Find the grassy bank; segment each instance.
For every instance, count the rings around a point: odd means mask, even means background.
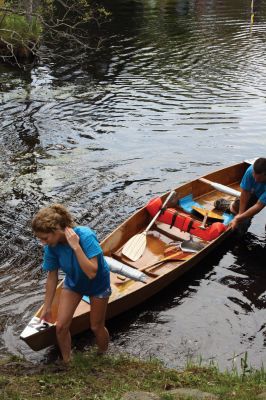
[[[26,361],[13,357],[0,361],[0,400],[26,400],[41,399],[66,400],[70,399],[81,400],[89,399],[100,400],[120,399],[125,392],[132,391],[145,391],[157,393],[165,400],[170,400],[169,390],[177,388],[195,388],[218,395],[222,400],[233,399],[249,400],[256,399],[258,394],[266,391],[266,374],[264,370],[254,371],[244,369],[240,372],[221,372],[215,367],[188,366],[183,372],[163,367],[161,363],[157,361],[146,362],[120,355],[97,356],[93,349],[89,353],[76,353],[70,366],[66,369],[59,365],[34,365]]]

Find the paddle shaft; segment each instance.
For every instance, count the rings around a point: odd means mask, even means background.
[[[133,261],[135,261],[141,257],[145,250],[147,241],[147,233],[149,230],[161,213],[163,208],[164,208],[172,196],[175,195],[175,191],[171,191],[164,202],[160,210],[159,210],[143,232],[139,234],[137,234],[130,238],[126,244],[124,246],[122,250],[122,254],[126,256],[128,258]]]
[[[199,178],[200,181],[205,183],[211,186],[218,191],[228,194],[235,197],[240,197],[241,193],[241,192],[227,186],[214,182],[211,181],[207,179],[203,178]]]
[[[204,229],[206,229],[206,225],[208,217],[208,213],[207,211],[203,219],[202,223],[199,228]]]
[[[154,217],[151,221],[147,227],[144,231],[145,235],[147,233],[157,219],[160,215],[162,211],[162,210],[166,205],[170,199],[174,194],[175,196],[176,192],[174,190],[170,192],[163,204],[161,208]]]
[[[186,258],[178,258],[177,257],[179,253],[181,257],[181,252],[178,252],[170,256],[164,258],[148,266],[143,267],[138,269],[138,270],[147,274],[154,278],[157,278],[159,275],[151,271],[154,268],[165,262],[173,260],[174,261],[186,261]],[[123,277],[117,275],[119,280],[120,278],[123,284],[130,281],[132,279]],[[184,257],[184,254],[182,254],[182,257]]]
[[[173,260],[174,261],[185,261],[186,259],[183,252],[178,252],[171,255],[161,259],[153,264],[150,265],[145,267],[145,268],[140,270],[143,272],[145,272],[145,271],[153,268],[156,267],[165,262]],[[180,258],[178,256],[179,254]]]

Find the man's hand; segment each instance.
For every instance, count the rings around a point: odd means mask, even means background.
[[[233,229],[231,230],[236,230],[240,223],[241,221],[239,213],[238,215],[236,215],[232,221],[231,220],[230,227]]]

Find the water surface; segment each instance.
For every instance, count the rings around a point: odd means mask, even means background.
[[[91,50],[85,58],[74,49],[42,47],[40,65],[29,71],[21,71],[1,66],[0,155],[1,262],[0,267],[0,352],[19,354],[36,361],[48,359],[54,351],[47,350],[35,354],[19,339],[19,334],[43,299],[45,276],[41,271],[42,250],[32,236],[30,228],[31,217],[39,207],[57,201],[67,205],[81,224],[89,224],[102,239],[135,210],[153,196],[208,172],[248,158],[265,155],[265,114],[266,72],[265,51],[266,5],[264,1],[255,1],[255,20],[251,27],[249,2],[179,0],[141,1],[117,0],[105,3],[112,13],[112,21],[101,28],[102,45],[97,51]],[[109,324],[113,348],[146,357],[156,355],[168,365],[182,367],[189,358],[217,361],[221,367],[231,367],[235,357],[237,364],[246,350],[252,365],[260,367],[265,358],[265,211],[254,219],[247,235],[241,240],[229,242],[176,283],[146,303]],[[91,340],[85,335],[78,339],[83,343]]]

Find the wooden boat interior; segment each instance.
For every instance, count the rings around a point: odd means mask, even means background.
[[[154,225],[153,228],[147,236],[147,244],[144,252],[141,258],[135,262],[128,259],[122,253],[122,249],[127,240],[134,235],[143,231],[149,223],[151,218],[145,208],[143,208],[126,221],[102,243],[104,253],[126,264],[145,272],[145,268],[164,257],[164,248],[174,239],[179,240],[171,234],[163,232]],[[222,197],[229,200],[234,200],[233,196],[219,192],[208,185],[197,179],[184,185],[176,190],[179,199],[192,194],[195,201],[203,208],[209,210],[213,210],[215,200]],[[240,189],[240,181],[248,165],[244,163],[239,165],[237,169],[230,167],[215,172],[205,176],[210,181],[217,182],[239,191]],[[169,261],[162,264],[149,271],[154,273],[149,276],[148,282],[152,280],[157,279],[179,265],[196,256],[195,253],[184,254],[185,261]],[[134,291],[136,287],[143,284],[112,274],[112,279],[113,295],[115,298],[116,292],[127,291]],[[193,219],[202,221],[203,215],[193,212]],[[176,205],[176,210],[185,213],[182,208]],[[215,210],[215,213],[222,217],[222,212]],[[166,193],[162,198],[163,201],[167,195]],[[211,243],[205,242],[206,247]],[[207,225],[212,223],[211,218]],[[195,237],[194,240],[199,240]]]

